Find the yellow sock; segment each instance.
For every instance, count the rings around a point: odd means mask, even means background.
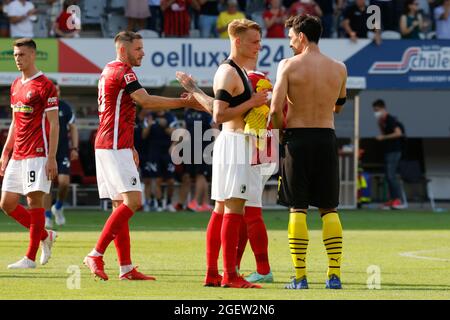
[[[288,226],[288,230],[289,244],[292,260],[295,268],[296,274],[296,279],[300,279],[306,276],[306,255],[308,243],[308,233],[306,221],[306,213],[290,213],[290,217]]]
[[[343,245],[342,240],[342,227],[340,222],[339,215],[335,212],[331,212],[322,216],[323,226],[323,241],[327,252],[328,258],[328,267],[327,276],[329,277],[333,274],[340,277],[340,270],[342,254]]]

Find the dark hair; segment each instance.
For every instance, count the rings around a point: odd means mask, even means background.
[[[70,6],[75,5],[77,4],[77,0],[64,0],[63,5],[63,10],[66,11]]]
[[[373,107],[380,107],[384,109],[385,108],[385,104],[384,100],[380,99],[375,100],[372,104]]]
[[[293,16],[288,19],[285,23],[285,28],[293,28],[294,32],[298,35],[300,32],[304,33],[308,40],[309,41],[318,44],[320,38],[322,33],[322,25],[321,21],[318,17],[307,14],[300,14],[302,15]]]
[[[14,47],[21,47],[23,46],[28,47],[34,50],[36,50],[37,47],[35,42],[33,39],[29,38],[19,38],[21,39],[17,39],[14,43]]]
[[[115,43],[120,42],[127,42],[131,43],[133,40],[138,39],[142,39],[142,36],[138,33],[137,33],[130,31],[121,31],[115,36],[114,41]]]
[[[404,8],[403,12],[406,16],[409,12],[409,6],[417,1],[418,0],[406,0],[404,3]]]

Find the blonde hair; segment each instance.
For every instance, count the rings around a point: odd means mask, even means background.
[[[228,32],[229,36],[235,38],[237,37],[248,30],[252,29],[257,31],[261,34],[263,33],[259,24],[251,20],[247,19],[234,19],[228,26]]]
[[[115,35],[114,41],[115,43],[119,42],[123,43],[125,42],[132,43],[134,39],[135,40],[138,39],[142,39],[142,37],[140,34],[130,31],[122,31]]]

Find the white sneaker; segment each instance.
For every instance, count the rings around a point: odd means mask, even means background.
[[[148,205],[150,204],[144,204],[143,209],[144,212],[150,212],[151,210],[150,206]]]
[[[7,269],[21,269],[36,268],[36,263],[28,258],[29,257],[25,257],[15,263],[8,265]]]
[[[171,204],[169,204],[166,209],[167,211],[172,212],[177,212],[176,208]]]
[[[64,209],[62,208],[58,210],[58,208],[57,210],[54,204],[51,208],[52,213],[55,217],[55,221],[58,226],[64,225],[66,221],[64,216],[63,211]]]
[[[41,241],[42,248],[41,249],[40,264],[43,265],[47,264],[51,256],[51,250],[53,245],[56,240],[57,234],[55,231],[48,230],[48,237],[44,240]]]
[[[45,229],[52,229],[53,227],[53,222],[51,218],[45,217]]]

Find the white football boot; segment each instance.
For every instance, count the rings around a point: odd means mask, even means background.
[[[36,263],[25,256],[20,260],[15,263],[8,265],[7,269],[27,269],[36,268]]]
[[[62,208],[58,210],[58,208],[57,210],[54,204],[51,208],[52,213],[55,217],[55,221],[58,226],[64,225],[66,222],[63,212],[64,209]]]
[[[57,236],[56,232],[51,230],[47,230],[48,234],[47,238],[41,241],[41,249],[40,264],[43,265],[47,264],[51,256],[52,251],[51,250],[53,245],[56,240]]]

